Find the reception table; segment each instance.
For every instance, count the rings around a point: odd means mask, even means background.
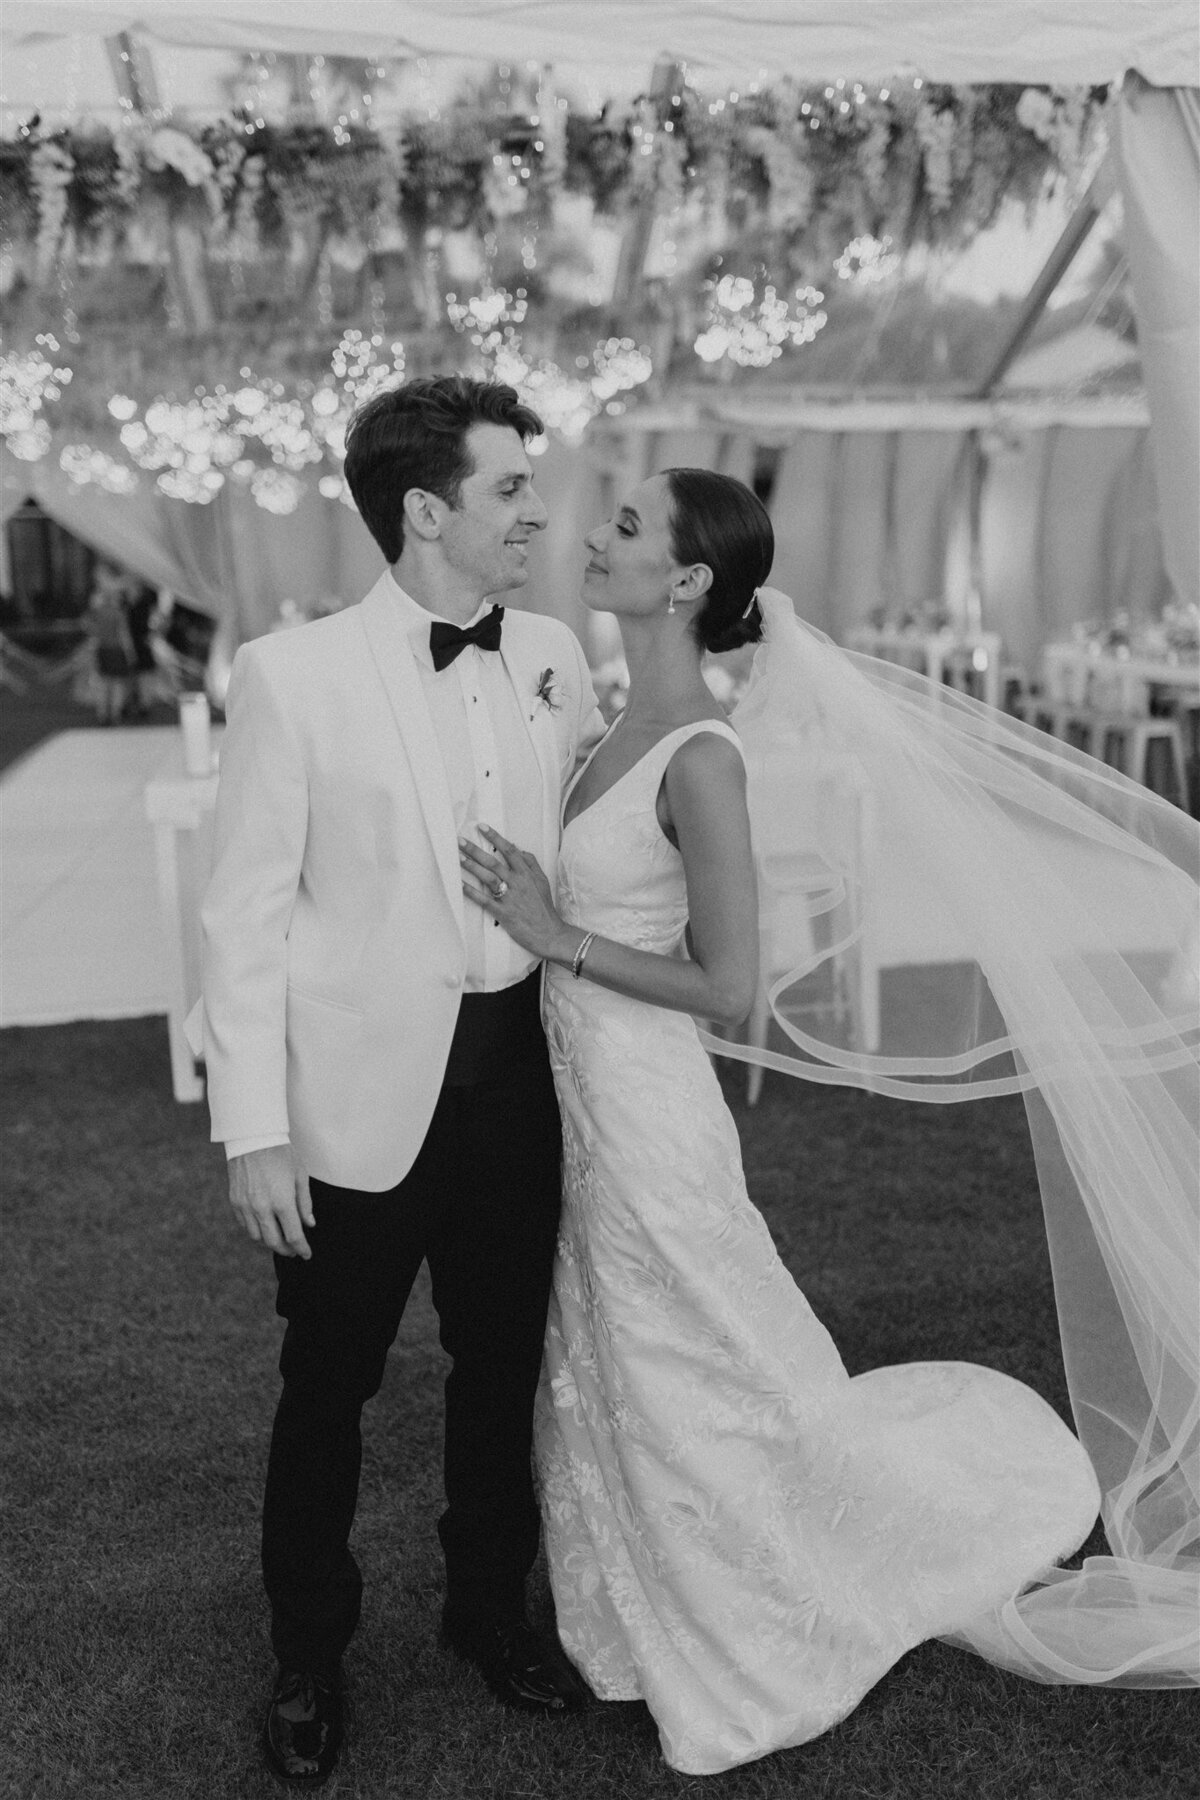
[[[1176,657],[1153,656],[1073,642],[1058,642],[1045,645],[1042,658],[1046,697],[1056,704],[1081,707],[1089,705],[1132,714],[1145,710],[1150,687],[1158,688],[1184,707],[1200,703],[1200,654],[1179,653]]]
[[[986,704],[998,709],[1003,705],[1002,641],[996,633],[945,628],[931,632],[902,626],[863,626],[850,633],[847,642],[849,649],[910,668],[936,682],[962,687],[969,684]],[[967,667],[971,673],[963,680]]]

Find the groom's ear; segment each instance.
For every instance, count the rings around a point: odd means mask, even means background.
[[[442,523],[448,509],[444,500],[429,491],[417,488],[409,488],[405,493],[402,504],[406,528],[410,528],[415,535],[424,541],[434,541],[441,535]]]

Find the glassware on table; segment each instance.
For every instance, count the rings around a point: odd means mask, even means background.
[[[189,776],[206,777],[212,773],[214,764],[209,703],[204,692],[187,692],[179,696],[180,727],[182,732],[184,769]]]

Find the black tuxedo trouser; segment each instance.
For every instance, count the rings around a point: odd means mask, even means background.
[[[538,976],[499,996],[465,997],[445,1084],[416,1163],[394,1190],[367,1194],[313,1181],[312,1259],[276,1257],[277,1311],[287,1322],[280,1362],[284,1384],[271,1441],[263,1517],[263,1573],[272,1611],[272,1644],[282,1666],[332,1672],[357,1626],[363,1581],[349,1544],[360,1482],[362,1405],[377,1392],[415,1275],[427,1259],[443,1347],[453,1361],[445,1386],[445,1509],[438,1526],[446,1564],[448,1606],[462,1620],[509,1616],[523,1608],[525,1579],[538,1551],[539,1521],[531,1470],[532,1409],[539,1373],[561,1194],[561,1128],[538,1011]]]

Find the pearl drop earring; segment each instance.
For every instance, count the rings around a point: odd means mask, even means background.
[[[668,615],[674,615],[676,608],[676,596],[673,589],[670,593],[667,611]]]

